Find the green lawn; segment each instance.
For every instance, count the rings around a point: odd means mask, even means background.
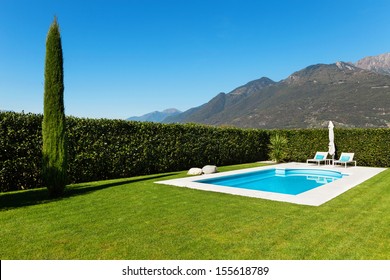
[[[69,186],[65,198],[53,201],[47,200],[47,193],[45,189],[0,194],[0,259],[276,259],[390,259],[390,168],[377,176],[319,207],[304,206],[225,194],[154,184],[154,181],[185,176],[185,172],[180,172],[116,180],[86,183]],[[220,171],[256,166],[260,164],[221,167]]]

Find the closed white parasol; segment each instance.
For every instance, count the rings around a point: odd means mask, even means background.
[[[329,139],[328,152],[331,156],[332,154],[332,159],[334,160],[335,151],[334,136],[334,126],[332,122],[333,121],[330,121],[328,126],[329,132]]]

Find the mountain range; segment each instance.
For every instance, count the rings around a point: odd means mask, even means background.
[[[178,115],[178,114],[182,113],[182,112],[176,109],[172,108],[171,109],[167,109],[163,111],[156,111],[140,116],[136,116],[127,118],[127,120],[133,121],[137,121],[156,122],[161,122],[166,118],[172,116]]]
[[[206,103],[202,105],[177,114],[165,117],[161,122],[168,123],[186,123],[190,122],[221,126],[233,126],[245,128],[307,128],[326,127],[330,119],[337,127],[390,127],[390,53],[378,56],[373,56],[364,58],[355,63],[339,62],[331,64],[318,64],[309,66],[292,74],[285,79],[277,82],[265,77],[250,82],[227,93],[220,93]]]

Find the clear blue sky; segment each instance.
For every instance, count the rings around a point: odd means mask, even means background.
[[[325,1],[307,0],[284,1],[238,0],[36,0],[0,0],[0,110],[20,111],[39,113],[43,112],[43,97],[45,42],[48,29],[55,15],[57,15],[61,30],[64,57],[66,114],[80,117],[103,118],[124,118],[173,107],[183,110],[203,104],[220,92],[228,92],[249,81],[265,76],[277,81],[286,78],[293,72],[315,63],[333,63],[340,60],[354,62],[366,56],[390,52],[390,0],[361,1],[357,0],[329,0]]]

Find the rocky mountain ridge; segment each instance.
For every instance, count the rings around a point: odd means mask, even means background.
[[[281,82],[275,82],[267,78],[263,78],[251,82],[227,94],[221,93],[206,103],[176,116],[167,118],[163,122],[194,122],[212,125],[223,125],[250,128],[299,128],[324,127],[329,120],[333,120],[336,125],[342,127],[390,127],[390,76],[367,70],[358,67],[353,64],[344,62],[337,62],[333,64],[318,64],[309,66],[292,74]]]
[[[360,68],[379,73],[384,74],[390,75],[390,53],[387,53],[376,56],[369,56],[362,59],[356,62],[355,65]]]
[[[192,108],[184,112],[153,119],[148,117],[148,121],[155,121],[167,123],[186,123],[190,122],[221,126],[234,126],[246,128],[304,128],[325,127],[330,119],[339,127],[390,127],[390,53],[381,55],[364,58],[355,63],[349,63],[340,61],[332,64],[318,64],[309,66],[293,73],[285,79],[277,82],[265,77],[250,82],[227,93],[222,92],[218,94],[208,102],[200,106]]]

